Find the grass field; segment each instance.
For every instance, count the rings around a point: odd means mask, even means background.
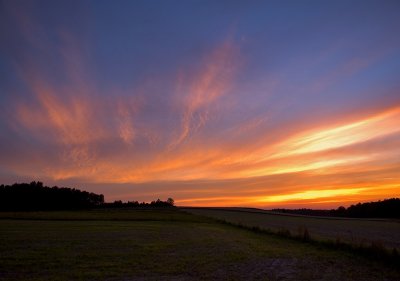
[[[381,245],[389,250],[395,248],[400,250],[400,221],[390,220],[349,219],[299,216],[291,215],[283,215],[261,210],[243,209],[226,209],[220,208],[216,209],[210,208],[187,208],[186,211],[195,214],[219,219],[234,223],[251,227],[255,226],[277,232],[285,230],[289,230],[292,236],[301,235],[306,227],[312,239],[321,240],[339,241],[351,244],[367,246],[372,244]]]
[[[194,216],[185,212],[180,212],[175,209],[161,209],[153,208],[151,209],[133,209],[129,210],[119,209],[96,209],[84,211],[58,211],[48,212],[44,211],[40,212],[0,212],[0,219],[10,219],[15,220],[19,219],[30,220],[68,220],[77,221],[81,220],[85,221],[90,220],[103,220],[126,221],[185,221],[194,222],[199,221],[203,222],[207,220],[198,216]]]
[[[381,262],[376,262],[349,252],[329,249],[276,236],[258,233],[228,225],[218,223],[213,220],[175,210],[166,211],[158,210],[99,210],[95,211],[66,212],[0,213],[0,280],[189,280],[400,280],[400,271]]]

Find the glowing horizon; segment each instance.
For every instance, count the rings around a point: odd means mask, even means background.
[[[354,3],[343,16],[348,25],[342,25],[335,20],[341,8],[340,4],[320,3],[310,10],[293,1],[289,11],[300,11],[299,19],[287,19],[285,6],[268,3],[253,6],[243,3],[230,10],[231,16],[209,16],[210,23],[197,24],[210,12],[221,8],[218,3],[207,2],[203,11],[186,4],[177,11],[160,3],[166,14],[159,14],[144,2],[125,4],[120,7],[91,2],[75,6],[66,1],[57,6],[41,1],[29,3],[3,3],[4,9],[0,13],[2,24],[15,26],[15,31],[2,30],[1,37],[3,43],[0,69],[4,74],[0,80],[1,101],[0,142],[1,146],[0,173],[1,183],[10,184],[16,182],[39,180],[49,185],[64,185],[104,194],[108,201],[120,199],[145,201],[173,197],[178,205],[209,206],[290,207],[328,208],[400,196],[400,40],[395,35],[400,22],[395,11],[399,3],[388,2],[386,7],[370,1],[363,12]],[[334,31],[332,37],[313,35],[325,29]],[[108,21],[103,18],[110,8],[115,12]],[[80,20],[69,17],[64,10],[73,12]],[[261,11],[278,15],[268,19]],[[136,20],[125,9],[136,12]],[[176,17],[191,13],[194,18]],[[369,23],[360,23],[365,17]],[[251,21],[256,17],[260,24]]]

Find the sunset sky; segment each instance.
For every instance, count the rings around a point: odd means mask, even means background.
[[[2,0],[0,7],[0,184],[38,180],[48,185],[67,186],[104,194],[107,202],[119,199],[145,201],[173,197],[178,205],[207,206],[222,206],[335,208],[339,206],[400,196],[400,1],[307,1],[303,0],[287,1],[154,1],[22,1]]]

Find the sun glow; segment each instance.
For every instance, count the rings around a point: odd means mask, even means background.
[[[268,196],[264,198],[259,199],[260,202],[284,202],[294,200],[300,200],[317,199],[330,197],[343,196],[359,194],[361,192],[365,190],[365,188],[354,188],[353,189],[349,189],[315,190],[310,190],[302,192],[289,194],[276,195]]]

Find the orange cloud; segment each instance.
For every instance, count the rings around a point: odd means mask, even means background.
[[[364,119],[344,125],[301,134],[290,139],[279,145],[279,150],[283,150],[285,152],[279,152],[275,154],[275,157],[287,156],[293,154],[297,154],[310,153],[319,151],[328,150],[370,140],[376,138],[400,132],[399,119],[400,121],[400,107],[397,107]]]
[[[54,141],[64,146],[64,155],[73,160],[85,162],[90,160],[89,144],[99,139],[104,135],[104,131],[96,125],[92,117],[93,114],[88,102],[85,101],[85,97],[65,99],[61,100],[50,88],[42,86],[35,89],[38,106],[28,106],[24,103],[17,108],[18,119],[23,126],[31,131],[37,137]]]

